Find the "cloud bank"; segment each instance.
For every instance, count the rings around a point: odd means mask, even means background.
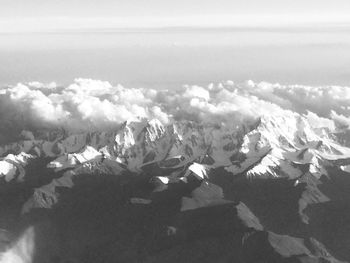
[[[339,127],[347,127],[350,123],[350,87],[331,86],[327,87],[316,87],[296,85],[283,85],[264,82],[258,83],[248,81],[242,84],[234,84],[231,80],[225,83],[211,84],[205,87],[195,86],[185,86],[178,90],[163,90],[126,88],[120,85],[114,86],[108,82],[88,79],[76,79],[71,85],[64,87],[59,86],[54,83],[46,84],[35,82],[24,84],[20,83],[14,86],[0,88],[0,132],[2,141],[18,134],[24,129],[34,131],[40,129],[64,129],[69,132],[75,132],[89,130],[107,130],[115,128],[125,121],[146,118],[151,119],[156,118],[166,125],[175,120],[186,120],[201,121],[225,125],[235,125],[245,121],[255,119],[262,115],[281,114],[285,111],[293,111],[306,116],[314,127],[328,127],[332,129]]]

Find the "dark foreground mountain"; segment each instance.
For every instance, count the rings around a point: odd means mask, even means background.
[[[312,128],[304,116],[290,112],[283,115],[265,116],[243,125],[225,125],[221,126],[181,120],[164,127],[158,120],[142,120],[126,123],[114,132],[87,132],[76,134],[68,134],[64,131],[23,131],[21,141],[1,146],[0,177],[0,262],[85,262],[311,262],[350,262],[350,180],[349,175],[350,149],[339,144],[336,136],[326,128]]]

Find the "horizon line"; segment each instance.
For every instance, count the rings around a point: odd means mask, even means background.
[[[103,33],[114,32],[146,31],[185,30],[265,30],[298,29],[335,29],[333,28],[343,29],[350,26],[350,17],[346,16],[331,16],[329,17],[317,15],[291,15],[287,16],[275,15],[235,15],[231,16],[223,15],[221,16],[213,15],[207,16],[190,16],[168,17],[83,17],[85,18],[70,17],[14,18],[0,18],[0,33],[70,33],[99,32]]]

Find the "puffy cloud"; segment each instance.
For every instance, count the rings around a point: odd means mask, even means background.
[[[350,87],[328,86],[315,86],[293,85],[284,85],[267,83],[267,82],[254,83],[251,81],[238,88],[243,90],[247,90],[252,94],[262,99],[267,100],[283,107],[302,113],[309,111],[314,112],[323,117],[329,117],[332,110],[339,112],[337,113],[345,114],[349,113],[350,107]]]
[[[154,106],[151,108],[151,112],[154,118],[158,119],[160,121],[164,124],[168,124],[170,122],[170,118],[173,116],[170,116],[166,113],[162,111],[162,109],[158,106]]]
[[[206,87],[194,86],[186,86],[178,90],[163,90],[126,88],[120,85],[113,86],[109,82],[89,79],[76,79],[72,84],[65,87],[58,86],[54,83],[46,84],[35,82],[0,88],[0,140],[10,135],[19,134],[22,129],[34,130],[42,128],[64,128],[68,131],[113,129],[127,120],[141,118],[158,119],[165,124],[170,123],[174,119],[186,119],[198,121],[212,122],[229,125],[236,125],[244,121],[255,119],[262,115],[281,114],[287,110],[295,111],[306,116],[312,126],[316,128],[327,127],[335,130],[334,122],[340,127],[348,126],[350,122],[350,88],[334,86],[328,87],[315,87],[296,85],[283,85],[264,82],[256,83],[250,80],[240,85],[228,80],[225,84],[210,84]]]
[[[97,80],[87,79],[76,79],[74,83],[68,86],[65,90],[67,91],[71,91],[78,94],[84,94],[94,96],[104,95],[109,94],[113,94],[114,87],[113,89],[113,87],[109,82]],[[120,87],[116,87],[117,90]]]
[[[345,116],[341,114],[337,114],[335,111],[331,111],[330,117],[340,126],[347,127],[347,128],[350,127],[350,118]]]
[[[186,98],[191,98],[189,99],[195,98],[199,98],[204,100],[207,101],[210,99],[210,95],[209,91],[203,88],[204,87],[196,86],[190,86],[192,87],[187,87],[184,93],[183,92],[183,97]]]
[[[333,130],[335,129],[335,125],[334,121],[327,118],[320,117],[316,114],[312,112],[308,111],[307,115],[306,116],[311,127],[316,128],[328,128],[329,130]]]

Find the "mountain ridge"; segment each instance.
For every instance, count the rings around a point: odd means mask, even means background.
[[[284,115],[262,116],[248,124],[240,125],[201,123],[190,121],[177,121],[165,126],[158,119],[147,120],[127,121],[113,132],[84,132],[76,134],[69,134],[63,130],[50,132],[41,137],[30,131],[22,131],[23,141],[0,147],[0,177],[7,183],[20,183],[32,180],[26,176],[26,168],[32,160],[47,158],[46,168],[55,175],[49,183],[34,188],[32,196],[22,205],[22,214],[29,214],[37,208],[52,209],[59,201],[61,188],[73,189],[80,175],[108,174],[114,176],[126,174],[142,178],[145,174],[158,184],[158,191],[169,188],[171,184],[187,184],[194,178],[201,183],[191,191],[191,195],[181,197],[181,211],[192,210],[213,206],[219,206],[235,202],[234,200],[226,200],[222,187],[211,182],[211,170],[224,169],[228,177],[236,178],[243,175],[249,180],[262,179],[266,180],[285,179],[292,182],[295,188],[301,184],[305,187],[298,201],[298,215],[302,224],[309,224],[310,218],[306,211],[309,205],[327,202],[331,200],[318,187],[328,175],[329,168],[347,171],[345,164],[337,161],[350,159],[350,149],[339,144],[328,128],[312,128],[305,116],[286,111]],[[282,237],[272,232],[268,234],[271,245],[285,257],[305,254],[313,258],[326,258],[331,262],[338,262],[330,256],[328,258],[322,254],[327,252],[311,252],[296,239]],[[152,199],[136,197],[130,201],[136,205],[152,203]],[[319,241],[315,240],[316,249],[327,251]],[[288,251],[289,246],[293,247],[290,242],[296,243],[296,253]],[[249,218],[256,217],[244,208]],[[259,223],[254,225],[257,231],[261,231]],[[153,170],[160,174],[161,176],[152,175]],[[288,244],[281,247],[279,242]],[[258,223],[259,219],[249,219]]]

